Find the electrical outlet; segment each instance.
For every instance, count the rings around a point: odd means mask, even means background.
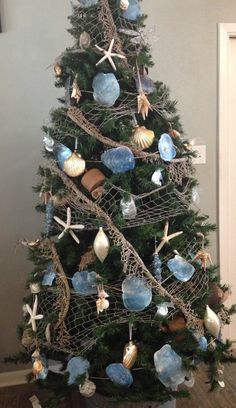
[[[194,158],[193,159],[193,164],[206,164],[206,145],[194,145],[192,149],[198,155]]]

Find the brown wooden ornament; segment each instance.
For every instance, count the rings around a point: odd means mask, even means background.
[[[105,180],[105,176],[99,169],[95,168],[88,170],[83,176],[81,180],[81,183],[83,186],[85,188],[91,193],[96,189],[104,184]]]

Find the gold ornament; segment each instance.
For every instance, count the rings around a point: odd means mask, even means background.
[[[144,120],[148,117],[149,109],[152,110],[151,104],[150,103],[148,99],[143,91],[140,91],[138,97],[137,96],[138,104],[138,114],[142,113],[141,114]]]
[[[86,379],[83,385],[79,385],[79,390],[82,396],[86,398],[91,398],[95,393],[96,389],[96,385],[91,381],[87,379]]]
[[[120,0],[120,9],[123,11],[127,10],[129,6],[129,0]]]
[[[86,164],[85,162],[77,152],[75,151],[64,163],[64,171],[68,176],[73,177],[77,177],[84,173]]]
[[[102,227],[100,227],[98,232],[95,238],[93,245],[94,250],[96,255],[101,262],[104,262],[109,252],[110,245],[109,240],[107,236],[104,232]]]
[[[125,368],[130,369],[132,368],[135,363],[137,359],[138,353],[138,349],[136,345],[135,345],[133,341],[129,341],[129,343],[125,346],[124,350],[123,359],[123,364]]]
[[[72,89],[71,98],[75,99],[77,103],[79,102],[82,95],[79,87],[77,83],[76,77],[74,81],[73,80]]]
[[[207,305],[204,317],[204,324],[207,330],[214,338],[218,338],[220,331],[220,321],[218,317],[214,311]]]
[[[83,31],[80,35],[79,42],[80,48],[85,48],[85,49],[89,47],[91,43],[91,38],[89,34],[85,31]]]
[[[55,63],[53,67],[54,69],[55,75],[57,76],[61,76],[62,74],[62,67],[59,65],[61,64]]]
[[[145,128],[146,127],[142,126],[140,127],[136,127],[132,136],[131,137],[131,142],[136,145],[140,148],[142,149],[146,149],[150,147],[153,143],[155,138],[155,135],[153,131]]]

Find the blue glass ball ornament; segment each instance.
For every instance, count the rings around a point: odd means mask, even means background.
[[[45,221],[45,231],[47,236],[51,231],[52,229],[52,224],[54,212],[54,207],[52,199],[51,201],[50,199],[46,206]]]
[[[133,312],[138,312],[142,311],[149,306],[152,300],[152,290],[148,285],[145,279],[134,276],[129,276],[123,281],[122,286],[122,297],[125,308]]]
[[[52,286],[54,280],[56,276],[55,269],[54,271],[54,266],[53,262],[49,262],[47,268],[44,272],[45,272],[43,277],[42,284],[44,286]]]
[[[189,281],[192,277],[195,271],[195,268],[183,258],[181,256],[177,255],[174,258],[170,259],[167,263],[168,268],[179,281],[185,282]]]
[[[169,134],[164,133],[161,137],[158,144],[158,149],[160,153],[161,158],[165,161],[170,161],[175,158],[176,154],[176,150],[171,137]]]
[[[107,375],[113,383],[119,386],[124,387],[129,387],[131,386],[133,382],[133,378],[131,373],[130,370],[124,367],[123,364],[119,363],[120,364],[110,364],[106,369],[106,373]]]
[[[113,106],[120,95],[120,87],[118,82],[114,74],[112,73],[98,73],[94,78],[92,83],[94,100],[100,105],[109,107]]]
[[[78,384],[77,383],[77,379],[78,377],[83,375],[87,375],[88,371],[90,367],[90,364],[88,360],[81,357],[74,357],[70,359],[67,365],[66,372],[69,372],[68,385]]]
[[[140,17],[142,13],[141,12],[141,8],[139,2],[139,0],[129,0],[129,5],[128,9],[123,12],[123,17],[124,17],[129,20],[133,21]]]
[[[89,296],[94,294],[97,293],[97,285],[98,285],[96,272],[80,271],[82,272],[77,272],[73,275],[72,280],[72,284],[75,291],[82,296]]]
[[[207,350],[208,346],[208,342],[205,336],[201,336],[198,341],[199,348],[200,350],[205,352]]]
[[[64,170],[64,162],[72,155],[72,151],[66,146],[60,143],[57,143],[54,147],[53,151],[57,162],[58,162],[58,165],[61,170]]]
[[[153,272],[158,282],[161,282],[162,280],[162,262],[158,254],[154,254],[153,259]]]
[[[173,350],[171,346],[166,344],[158,351],[154,355],[154,362],[157,373],[159,379],[165,387],[175,387],[180,384],[184,382],[186,374],[186,371],[184,370],[182,360],[180,356]]]
[[[86,8],[96,5],[98,2],[98,0],[79,0],[79,3],[81,7]]]
[[[123,146],[121,147],[113,148],[106,151],[102,154],[101,159],[102,163],[108,168],[115,174],[124,173],[128,171],[133,170],[135,167],[135,160],[134,156],[132,152],[128,147]]]

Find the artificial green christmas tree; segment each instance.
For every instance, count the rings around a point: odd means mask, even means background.
[[[153,64],[144,33],[144,18],[138,0],[79,0],[73,7],[70,32],[75,40],[74,46],[66,50],[55,62],[56,86],[66,90],[61,100],[61,107],[52,112],[50,126],[44,127],[45,162],[40,169],[41,183],[35,189],[44,198],[38,209],[46,213],[45,229],[39,240],[24,243],[29,249],[29,258],[36,264],[28,283],[32,295],[25,299],[25,316],[20,329],[22,342],[33,362],[33,373],[40,383],[54,389],[59,400],[71,387],[79,388],[82,395],[90,397],[96,392],[119,401],[158,401],[162,403],[186,393],[178,390],[178,385],[193,383],[193,372],[200,360],[209,363],[211,386],[222,385],[221,362],[231,358],[228,354],[229,344],[222,341],[220,334],[222,326],[229,322],[229,315],[234,311],[225,309],[223,302],[228,293],[226,287],[220,287],[217,272],[206,249],[208,233],[215,228],[198,211],[194,203],[194,193],[197,185],[192,162],[193,153],[184,135],[176,110],[176,103],[171,101],[167,87],[162,82],[153,82],[148,75],[148,70]]]

